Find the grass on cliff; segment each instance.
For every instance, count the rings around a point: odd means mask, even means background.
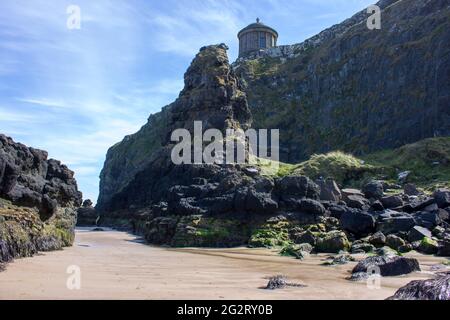
[[[396,179],[399,172],[406,171],[412,171],[408,181],[414,183],[428,191],[433,191],[433,189],[440,187],[450,187],[450,137],[443,137],[439,138],[432,138],[420,141],[416,143],[406,145],[397,149],[391,150],[387,150],[369,155],[363,158],[369,163],[385,169],[387,174],[390,179]]]
[[[334,179],[342,186],[360,187],[362,183],[372,178],[382,179],[393,183],[397,182],[398,174],[405,171],[411,172],[407,182],[415,183],[426,191],[431,191],[440,187],[450,187],[450,137],[425,139],[416,143],[406,145],[397,149],[387,150],[359,157],[339,151],[314,155],[308,160],[297,165],[281,163],[276,166],[262,166],[262,174],[281,177],[293,174],[307,176],[313,179],[321,177]]]

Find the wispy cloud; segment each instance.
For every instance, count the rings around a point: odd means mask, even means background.
[[[63,101],[59,100],[42,99],[24,98],[17,98],[17,101],[33,105],[37,105],[46,107],[57,108],[66,108],[68,107]]]

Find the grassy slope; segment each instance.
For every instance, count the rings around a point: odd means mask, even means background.
[[[295,173],[308,176],[314,179],[321,177],[330,177],[334,179],[341,185],[359,187],[370,178],[376,178],[385,180],[389,182],[397,182],[398,173],[405,171],[412,171],[408,181],[416,184],[423,189],[430,191],[438,187],[450,187],[450,137],[427,139],[392,150],[387,150],[367,155],[360,158],[338,151],[320,155],[314,155],[307,161],[296,165],[280,164],[280,169],[276,172],[263,170],[264,174],[283,176]]]

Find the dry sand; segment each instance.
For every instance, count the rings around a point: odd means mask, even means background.
[[[85,229],[78,230],[75,245],[62,251],[46,253],[31,258],[19,259],[8,265],[6,271],[0,273],[0,299],[228,299],[354,299],[384,299],[394,294],[398,288],[415,279],[431,278],[430,267],[442,262],[446,259],[427,256],[418,256],[424,272],[401,277],[382,279],[381,288],[376,290],[369,290],[365,282],[357,283],[346,280],[355,263],[343,266],[327,267],[322,265],[326,256],[313,256],[304,261],[278,256],[276,251],[261,249],[189,249],[177,250],[153,247],[142,244],[137,238],[126,233],[113,231],[93,232]],[[260,289],[268,283],[266,278],[280,274],[286,275],[291,281],[307,285],[307,288],[290,288],[283,290],[271,291]],[[65,272],[70,265],[79,265],[81,272],[81,290],[68,290],[66,284],[69,275]]]

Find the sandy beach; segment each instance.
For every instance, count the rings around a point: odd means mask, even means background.
[[[365,282],[357,283],[346,280],[355,263],[342,266],[327,267],[321,265],[327,255],[312,256],[304,261],[279,256],[274,250],[241,248],[233,249],[185,249],[179,250],[153,247],[143,244],[138,238],[126,233],[113,231],[93,232],[87,229],[79,229],[74,246],[61,251],[41,254],[32,258],[19,259],[8,265],[6,271],[0,273],[0,299],[227,299],[369,299],[384,299],[394,294],[398,288],[415,279],[425,279],[431,277],[431,266],[444,262],[444,258],[416,255],[420,261],[423,272],[401,277],[383,278],[380,289],[368,289]],[[286,275],[291,281],[306,285],[306,288],[289,288],[284,290],[270,291],[261,289],[267,282],[268,277],[280,274]],[[66,270],[70,266],[78,266],[81,273],[81,290],[69,290],[66,285],[69,275]]]

